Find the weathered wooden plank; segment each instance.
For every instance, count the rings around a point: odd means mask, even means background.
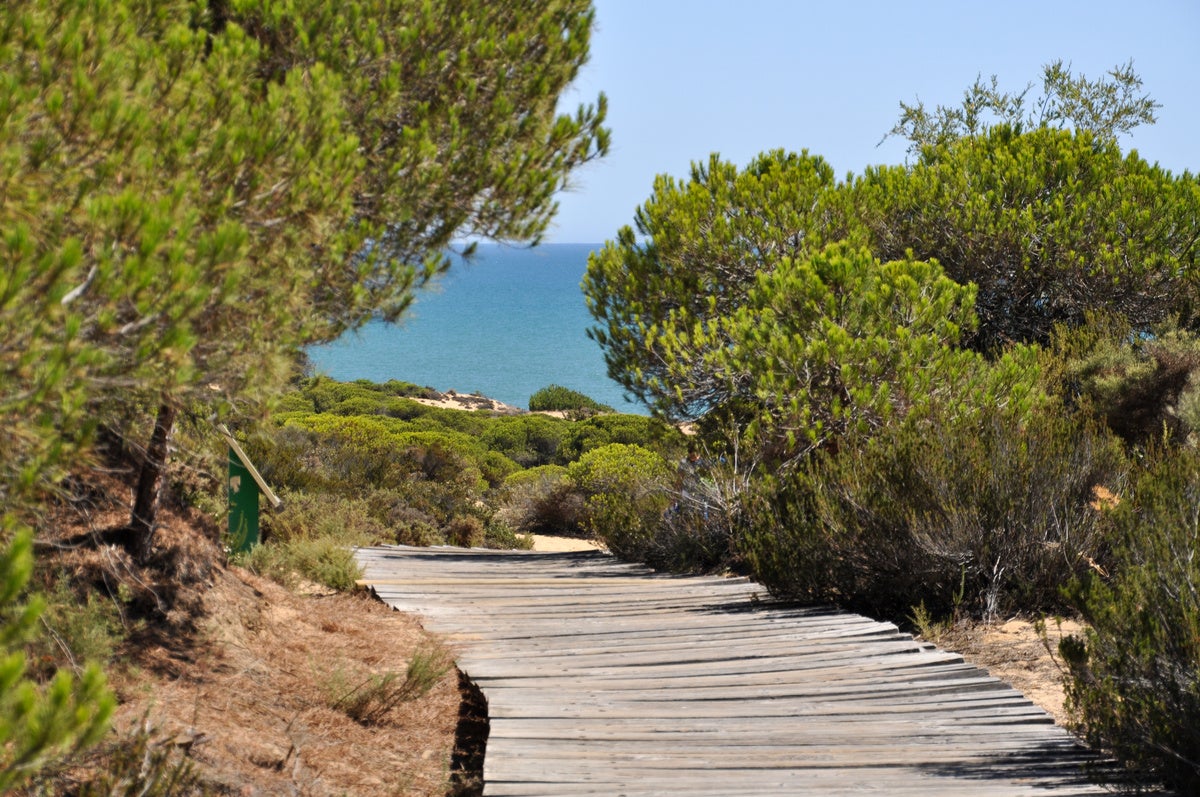
[[[358,550],[365,581],[389,604],[422,614],[427,627],[454,636],[461,668],[480,685],[489,703],[491,732],[485,765],[485,795],[710,795],[839,794],[953,795],[1100,794],[1079,772],[1091,756],[1022,696],[957,657],[913,640],[891,625],[825,608],[783,606],[770,602],[759,587],[743,579],[666,576],[592,552],[561,554],[392,548]]]

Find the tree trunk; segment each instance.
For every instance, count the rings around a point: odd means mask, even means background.
[[[152,550],[161,483],[161,478],[167,462],[169,439],[179,410],[169,402],[165,401],[159,407],[153,432],[146,451],[146,456],[139,475],[130,523],[130,550],[139,562],[145,562]]]

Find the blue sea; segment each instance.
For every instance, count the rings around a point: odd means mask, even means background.
[[[469,262],[456,257],[450,271],[432,287],[419,292],[406,318],[396,325],[375,322],[328,345],[310,348],[308,353],[316,371],[343,381],[363,379],[379,382],[396,379],[447,391],[482,394],[514,406],[526,407],[533,392],[552,383],[568,387],[623,412],[646,414],[644,406],[626,401],[621,387],[607,377],[601,350],[585,333],[593,323],[580,288],[588,256],[597,246],[589,244],[544,244],[532,249],[482,243]]]

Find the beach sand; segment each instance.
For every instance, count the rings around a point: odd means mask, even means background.
[[[497,400],[482,396],[458,394],[454,389],[442,394],[440,399],[412,397],[413,401],[429,406],[445,409],[468,410],[485,410],[502,414],[524,414],[526,410],[506,404]]]

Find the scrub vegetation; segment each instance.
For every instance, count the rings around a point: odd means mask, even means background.
[[[279,491],[286,508],[263,519],[268,544],[252,552],[246,562],[253,568],[295,570],[326,584],[323,560],[307,554],[317,545],[344,550],[344,546],[386,543],[528,548],[532,532],[593,533],[606,542],[625,532],[620,514],[629,501],[651,502],[658,510],[628,508],[652,526],[660,514],[673,478],[671,465],[687,450],[683,434],[672,427],[647,416],[600,414],[574,419],[536,413],[506,414],[487,410],[467,411],[429,406],[409,398],[424,391],[406,383],[337,382],[321,376],[303,380],[284,398],[274,426],[246,444],[265,478]],[[315,563],[312,568],[298,566],[306,557]]]
[[[374,318],[396,320],[418,290],[449,266],[448,248],[457,237],[537,243],[556,211],[554,196],[576,168],[602,155],[609,145],[604,96],[571,110],[558,101],[587,58],[594,13],[587,0],[447,3],[406,0],[12,0],[0,17],[0,378],[0,636],[0,790],[54,791],[71,761],[104,736],[113,705],[99,662],[77,661],[72,648],[100,657],[127,645],[149,656],[157,640],[186,647],[205,607],[194,591],[223,571],[220,550],[204,538],[220,515],[223,454],[212,435],[216,422],[238,429],[259,424],[299,366],[305,346],[332,340]],[[361,525],[332,543],[293,515],[289,556],[341,586],[351,574],[343,545],[373,535],[365,509]],[[54,637],[58,602],[89,591],[119,614],[112,640]],[[97,779],[84,793],[182,792],[171,765],[139,739],[124,748],[146,752],[145,783]],[[460,537],[475,538],[445,505],[476,487],[460,480],[425,498],[419,513],[446,518]],[[447,432],[440,441],[422,441],[427,461],[408,464],[429,473],[447,466],[459,440]],[[178,509],[197,512],[191,543],[169,536],[163,516]],[[123,521],[95,526],[107,488],[126,496]],[[87,567],[64,563],[84,547],[98,554]],[[274,573],[283,565],[260,554],[253,562]],[[114,769],[139,771],[125,756]]]
[[[910,161],[839,178],[819,154],[771,150],[742,167],[713,155],[682,178],[660,175],[633,222],[591,256],[583,286],[610,375],[654,414],[625,416],[553,384],[530,398],[532,413],[442,410],[422,402],[432,391],[404,383],[341,383],[305,374],[303,351],[374,319],[400,319],[416,291],[447,269],[454,240],[539,241],[571,172],[607,152],[606,99],[560,113],[560,98],[586,60],[594,15],[587,0],[426,2],[400,0],[9,0],[0,18],[0,484],[0,791],[31,794],[228,793],[251,783],[286,792],[452,794],[458,787],[448,752],[458,698],[441,643],[354,596],[353,546],[384,542],[524,547],[533,532],[594,536],[619,555],[673,570],[745,571],[783,597],[934,623],[1075,612],[1089,627],[1063,642],[1070,708],[1081,735],[1125,764],[1132,782],[1200,792],[1200,524],[1200,182],[1122,151],[1116,137],[1153,121],[1156,107],[1129,64],[1093,81],[1051,63],[1036,97],[977,80],[956,107],[905,105],[893,133],[911,141]],[[222,547],[224,455],[214,424],[227,422],[286,504],[264,519],[265,543],[230,560]],[[172,730],[122,715],[154,683]],[[382,750],[406,782],[381,782],[360,757]],[[200,725],[244,736],[208,749]]]
[[[1070,613],[1084,616],[1089,630],[1064,641],[1069,703],[1079,732],[1126,764],[1133,782],[1166,784],[1187,794],[1200,790],[1200,662],[1195,645],[1198,585],[1196,392],[1200,383],[1200,179],[1189,173],[1174,175],[1119,147],[1116,137],[1154,119],[1155,106],[1129,64],[1091,81],[1056,63],[1046,67],[1040,98],[977,80],[958,107],[905,106],[894,133],[910,140],[910,161],[837,180],[825,160],[808,152],[767,151],[742,168],[713,156],[682,179],[661,175],[630,226],[590,257],[584,287],[610,375],[663,419],[695,425],[695,474],[671,506],[691,506],[692,534],[678,534],[678,512],[669,511],[634,555],[703,538],[708,560],[744,569],[780,594],[924,623]]]

